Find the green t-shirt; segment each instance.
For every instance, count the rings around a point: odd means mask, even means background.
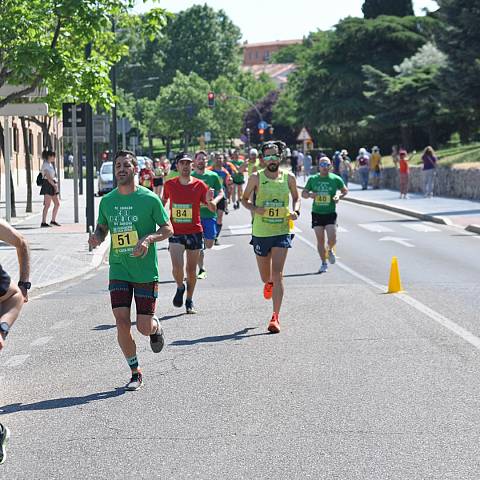
[[[214,189],[215,193],[215,197],[222,189],[222,182],[220,176],[216,173],[210,170],[205,170],[204,174],[201,175],[195,172],[192,172],[192,176],[206,183],[208,187]],[[212,218],[216,218],[217,216],[216,212],[212,212],[208,207],[201,205],[200,212],[201,219]]]
[[[342,178],[330,172],[328,175],[323,177],[319,174],[314,175],[309,178],[304,188],[307,191],[316,193],[316,197],[313,202],[312,207],[313,213],[322,214],[334,213],[336,209],[336,205],[333,199],[337,192],[345,187]]]
[[[147,254],[144,258],[131,256],[133,251],[139,239],[156,231],[158,226],[163,226],[169,222],[169,215],[157,195],[148,189],[139,185],[134,193],[126,195],[120,194],[117,188],[102,198],[99,208],[98,224],[107,225],[111,236],[110,254],[109,258],[110,268],[109,279],[143,283],[158,281],[158,267],[157,252],[155,244],[151,244]]]

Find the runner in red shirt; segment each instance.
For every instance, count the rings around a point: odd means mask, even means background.
[[[201,251],[204,247],[203,232],[200,215],[200,204],[210,204],[212,200],[212,194],[205,183],[191,176],[192,168],[192,160],[185,152],[177,157],[177,165],[179,177],[174,178],[165,183],[163,195],[163,204],[170,203],[170,215],[175,235],[169,238],[169,248],[172,264],[172,272],[177,285],[177,290],[173,302],[174,307],[181,307],[183,303],[183,296],[186,290],[185,306],[188,314],[196,313],[193,304],[193,295],[196,283],[196,269]],[[186,251],[186,275],[187,281],[186,288],[183,282],[185,277],[184,266],[184,255]]]

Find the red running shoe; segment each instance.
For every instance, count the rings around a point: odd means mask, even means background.
[[[280,333],[279,317],[277,313],[273,313],[269,324],[267,330],[271,333]]]
[[[267,282],[269,283],[265,283],[263,293],[265,299],[268,300],[272,298],[273,290],[273,283],[271,282]]]

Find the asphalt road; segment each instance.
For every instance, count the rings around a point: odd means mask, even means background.
[[[249,214],[244,209],[227,215],[220,248],[207,254],[208,279],[199,282],[195,302],[200,314],[188,317],[170,304],[174,293],[167,250],[160,250],[161,278],[159,306],[168,345],[158,356],[151,352],[147,340],[138,338],[139,356],[146,386],[138,392],[125,392],[122,388],[130,375],[117,345],[114,322],[109,307],[106,265],[80,282],[64,285],[30,301],[13,331],[0,360],[0,420],[13,431],[8,460],[0,469],[0,479],[308,479],[476,479],[480,476],[478,432],[480,345],[480,238],[451,227],[424,223],[388,212],[345,203],[339,206],[339,263],[318,276],[319,260],[313,247],[314,237],[309,225],[309,201],[304,201],[296,239],[285,266],[286,293],[279,335],[265,334],[272,307],[264,299],[248,234]],[[406,295],[384,295],[392,255],[397,255]]]

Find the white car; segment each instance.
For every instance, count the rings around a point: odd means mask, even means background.
[[[98,176],[98,195],[100,196],[113,190],[113,162],[107,161],[102,164]]]

